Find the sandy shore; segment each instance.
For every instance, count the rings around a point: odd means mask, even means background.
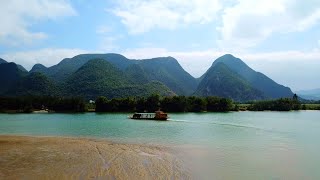
[[[10,136],[9,136],[0,135],[0,179],[94,179],[191,179],[189,172],[184,166],[182,161],[176,157],[170,148],[154,146],[116,143],[110,141],[79,138],[49,137]]]

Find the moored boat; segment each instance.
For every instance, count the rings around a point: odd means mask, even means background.
[[[131,116],[129,116],[130,119],[147,120],[166,120],[168,119],[168,115],[162,111],[155,111],[155,113],[135,113]]]

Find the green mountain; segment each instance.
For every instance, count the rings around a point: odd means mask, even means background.
[[[293,94],[289,88],[278,84],[263,74],[255,71],[239,59],[227,54],[217,59],[203,76],[197,79],[194,78],[181,67],[177,60],[171,57],[164,57],[141,60],[131,60],[119,54],[113,54],[84,54],[69,58],[63,60],[58,64],[48,68],[40,64],[35,64],[29,73],[21,66],[0,59],[0,95],[25,95],[29,94],[42,95],[81,96],[89,99],[94,99],[100,96],[106,96],[110,98],[116,97],[135,96],[147,96],[153,93],[158,93],[162,95],[190,95],[209,96],[213,95],[231,98],[237,101],[242,101],[277,98],[284,97],[292,97]]]
[[[29,72],[21,65],[17,64],[18,68],[22,71],[25,72]]]
[[[16,64],[21,71],[28,72],[22,65]],[[0,59],[0,64],[8,63],[10,63],[5,60],[1,58]]]
[[[47,67],[43,66],[45,65],[39,64],[35,64],[29,72],[32,73],[39,72],[45,74],[47,73]]]
[[[126,68],[125,72],[127,75],[133,82],[143,84],[147,83],[151,81],[151,79],[148,75],[148,72],[145,71],[144,67],[139,64],[132,64]]]
[[[142,60],[131,60],[119,54],[109,53],[111,54],[84,54],[76,56],[72,58],[68,58],[63,60],[58,64],[48,68],[38,64],[34,66],[30,72],[41,72],[57,82],[61,83],[65,81],[74,73],[86,63],[90,60],[95,59],[99,59],[104,60],[110,63],[126,74],[130,80],[136,83],[150,83],[154,81],[158,81],[162,83],[166,86],[170,88],[174,93],[181,95],[188,95],[192,94],[195,90],[198,84],[195,78],[194,78],[181,67],[177,60],[171,57],[167,57],[157,58]]]
[[[111,98],[117,97],[136,96],[146,94],[148,95],[156,92],[155,90],[159,91],[160,94],[166,95],[175,94],[169,89],[160,83],[158,87],[152,88],[158,84],[152,83],[144,85],[142,84],[137,84],[130,80],[126,74],[118,68],[106,61],[101,59],[94,59],[89,61],[80,68],[67,79],[63,86],[65,90],[62,94],[69,95],[74,95],[81,96],[85,97],[89,99],[94,99],[100,96],[105,96]]]
[[[141,76],[145,80],[157,81],[161,82],[168,87],[177,94],[182,95],[191,95],[196,89],[198,84],[197,80],[184,70],[178,62],[177,60],[171,57],[162,57],[137,61],[135,62],[141,66],[134,71],[139,71],[144,70],[140,73],[145,73]]]
[[[12,89],[11,88],[7,94],[7,95],[22,96],[28,95],[41,96],[50,96],[59,95],[59,91],[57,87],[52,80],[51,81],[48,77],[41,73],[35,72],[37,73],[29,73],[28,75],[21,78],[20,79]]]
[[[194,95],[207,96],[217,96],[221,97],[230,98],[236,101],[261,100],[265,98],[262,92],[252,87],[248,81],[247,81],[238,74],[234,72],[223,63],[219,62],[214,64],[205,74],[202,79]]]
[[[117,54],[109,53],[111,54],[84,54],[78,55],[72,58],[68,58],[64,59],[59,63],[58,64],[48,68],[45,71],[43,67],[39,68],[39,64],[37,67],[33,68],[33,72],[43,72],[44,74],[58,82],[60,82],[64,81],[86,63],[90,60],[93,59],[102,59],[107,61],[111,63],[120,69],[124,69],[129,65],[133,63],[128,60],[128,59],[121,55]]]
[[[227,54],[223,56],[214,61],[214,62],[212,66],[214,66],[220,62],[222,62],[232,70],[249,82],[252,87],[262,92],[263,92],[267,99],[268,98],[272,98],[291,97],[293,96],[293,92],[289,88],[279,84],[274,81],[265,75],[259,72],[257,72],[252,69],[248,66],[240,59],[233,56],[229,54]]]
[[[0,84],[1,82],[0,90],[0,94],[4,94],[11,89],[15,87],[18,82],[25,76],[27,75],[27,72],[23,71],[19,68],[17,64],[13,63],[1,63],[0,66]]]

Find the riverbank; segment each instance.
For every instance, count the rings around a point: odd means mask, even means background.
[[[115,143],[110,141],[81,138],[49,137],[16,136],[0,135],[0,179],[18,179],[22,178],[27,179],[85,179],[93,178],[112,179],[191,179],[187,170],[183,168],[183,162],[176,158],[172,150],[166,147],[144,145]]]

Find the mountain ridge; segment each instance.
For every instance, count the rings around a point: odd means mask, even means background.
[[[37,72],[42,74],[33,74],[35,81],[51,87],[48,91],[57,92],[58,95],[76,95],[94,98],[94,96],[106,94],[106,96],[113,97],[128,96],[132,95],[136,96],[140,94],[150,94],[150,92],[158,92],[164,95],[196,95],[201,96],[216,95],[230,98],[238,101],[242,101],[266,99],[273,99],[281,97],[292,97],[293,93],[289,88],[277,83],[265,75],[252,69],[240,59],[228,54],[220,57],[213,61],[212,66],[199,78],[195,78],[185,71],[176,59],[172,57],[160,57],[148,59],[129,59],[120,54],[110,53],[105,54],[81,54],[70,58],[66,58],[57,64],[50,67],[46,67],[41,64],[35,64],[29,72],[18,71],[26,76]],[[13,74],[17,70],[11,69]],[[28,93],[28,87],[24,90]],[[4,93],[4,91],[0,91],[0,95]],[[36,86],[30,86],[29,88],[38,87]],[[20,84],[19,88],[24,89]],[[218,80],[223,78],[224,81]],[[38,92],[33,90],[30,92]],[[8,63],[2,63],[1,65]]]
[[[226,65],[232,70],[237,73],[249,82],[254,88],[259,90],[264,93],[267,98],[274,99],[284,97],[292,97],[293,93],[290,88],[284,86],[277,83],[262,73],[254,71],[254,70],[247,65],[239,58],[237,58],[230,54],[227,54],[220,57],[215,60],[210,68],[215,66],[217,63],[222,62]]]

